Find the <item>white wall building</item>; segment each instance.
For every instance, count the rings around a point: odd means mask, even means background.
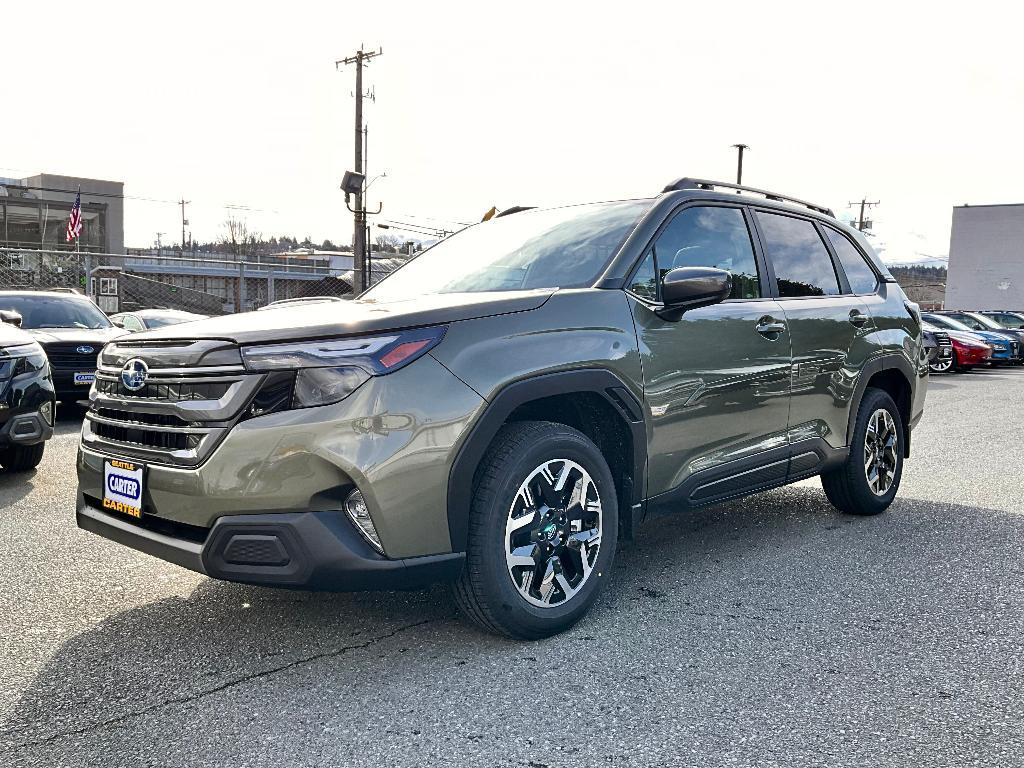
[[[1024,310],[1024,204],[1004,204],[1000,205],[957,206],[953,210],[949,262],[945,304],[948,309],[999,309]]]

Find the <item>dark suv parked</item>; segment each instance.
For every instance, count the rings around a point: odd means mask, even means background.
[[[29,332],[43,347],[49,360],[58,400],[73,402],[86,399],[94,378],[98,355],[105,342],[127,333],[112,324],[104,313],[89,299],[77,293],[52,291],[0,291],[0,310],[14,311],[22,316],[21,327]]]
[[[0,322],[0,466],[9,471],[21,471],[33,468],[42,460],[45,443],[52,435],[55,412],[55,396],[45,353],[29,334],[22,331],[7,322]],[[2,313],[10,319],[17,320],[17,316],[12,313]]]
[[[827,209],[755,190],[681,178],[655,197],[513,213],[465,229],[430,248],[354,301],[288,307],[206,320],[120,338],[104,349],[79,454],[79,526],[213,577],[268,585],[337,589],[396,588],[446,579],[467,616],[487,629],[525,639],[564,630],[584,614],[611,574],[617,540],[659,510],[681,511],[820,475],[828,499],[843,512],[867,516],[887,509],[896,494],[913,427],[922,415],[928,370],[919,315],[861,235],[838,222]]]

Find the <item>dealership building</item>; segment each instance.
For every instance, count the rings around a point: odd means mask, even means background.
[[[953,212],[945,306],[950,309],[995,309],[1024,310],[1024,204],[1002,204],[998,205],[967,205],[955,207]]]
[[[82,232],[78,246],[82,251],[124,254],[124,224],[123,183],[42,173],[22,179],[0,178],[0,247],[45,250],[72,249],[76,246],[66,242],[66,227],[77,192],[81,191]]]

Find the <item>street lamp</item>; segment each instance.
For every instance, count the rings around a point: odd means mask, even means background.
[[[737,185],[742,185],[743,154],[745,150],[749,149],[749,146],[745,144],[739,143],[739,144],[730,145],[738,150],[737,171],[737,179],[736,181]]]

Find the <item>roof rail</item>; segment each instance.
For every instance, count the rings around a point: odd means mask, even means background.
[[[689,189],[713,190],[717,187],[761,195],[769,200],[792,203],[803,206],[813,211],[835,218],[833,211],[829,208],[815,204],[796,198],[760,189],[732,183],[683,177],[667,185],[662,191],[666,192]]]

